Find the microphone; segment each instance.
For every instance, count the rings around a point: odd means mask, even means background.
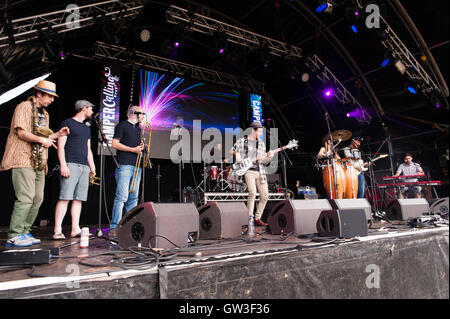
[[[96,119],[99,117],[100,113],[99,111],[98,113],[97,113],[92,117]]]
[[[181,125],[177,124],[178,123],[173,123],[172,126],[179,128],[181,128]]]

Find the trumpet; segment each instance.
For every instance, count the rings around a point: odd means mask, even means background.
[[[149,122],[145,122],[142,126],[141,133],[141,140],[140,145],[145,145],[144,152],[145,152],[144,163],[144,167],[150,167],[151,169],[151,165],[149,159],[150,144],[151,140],[152,126]],[[137,184],[136,182],[139,174],[139,170],[141,163],[142,158],[143,156],[143,152],[142,152],[138,154],[135,165],[129,192],[130,194],[134,192],[136,188]],[[146,146],[145,144],[145,140],[144,133],[147,128],[150,128],[149,136]]]

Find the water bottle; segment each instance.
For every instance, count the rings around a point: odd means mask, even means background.
[[[80,248],[88,248],[89,246],[89,229],[88,227],[84,227],[81,229],[80,242]]]
[[[255,231],[254,220],[253,215],[249,215],[248,230],[248,235],[250,238],[255,237]]]

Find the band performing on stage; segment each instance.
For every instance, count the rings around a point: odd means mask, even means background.
[[[85,100],[75,102],[76,115],[61,122],[57,134],[49,129],[49,114],[44,110],[57,96],[55,83],[43,80],[34,87],[36,94],[18,105],[14,114],[1,166],[2,170],[12,169],[12,180],[17,200],[12,213],[6,246],[13,247],[27,247],[41,242],[31,234],[31,226],[34,222],[43,198],[47,168],[48,150],[55,147],[60,167],[60,194],[55,207],[53,240],[62,240],[66,238],[62,231],[62,223],[70,201],[72,223],[70,237],[79,237],[81,232],[79,223],[83,202],[88,201],[88,185],[97,184],[96,167],[91,149],[91,128],[83,122],[96,118],[94,104]],[[230,194],[246,194],[246,205],[250,219],[254,219],[254,225],[264,227],[268,225],[262,218],[271,191],[266,170],[276,153],[297,148],[299,143],[294,139],[285,146],[267,151],[266,144],[262,138],[264,127],[260,121],[250,123],[250,133],[239,138],[231,149],[223,150],[222,144],[216,144],[210,154],[215,160],[203,164],[203,180],[195,189],[195,193]],[[115,127],[112,146],[117,152],[118,166],[114,172],[116,187],[109,230],[109,239],[118,240],[117,228],[124,215],[138,205],[143,167],[151,167],[149,156],[151,134],[144,133],[152,125],[146,121],[146,113],[141,106],[130,105],[127,112],[127,119],[122,121]],[[316,157],[316,167],[320,169],[324,188],[328,199],[357,199],[368,198],[376,200],[368,191],[365,175],[376,161],[388,157],[388,154],[376,154],[371,158],[364,156],[359,148],[364,139],[353,135],[350,130],[336,130],[327,134],[322,138],[323,144]],[[384,181],[391,180],[399,183],[378,184],[379,190],[390,191],[391,198],[422,197],[422,188],[440,185],[439,181],[418,181],[427,177],[420,165],[412,161],[413,157],[408,152],[394,175],[382,177]],[[277,192],[284,192],[288,198],[296,197],[294,192],[280,185]],[[285,174],[285,186],[289,177]]]

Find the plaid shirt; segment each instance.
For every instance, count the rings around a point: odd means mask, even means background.
[[[236,153],[238,153],[241,159],[247,158],[248,156],[248,143],[247,144],[247,152],[246,149],[246,145],[245,141],[248,140],[246,136],[237,141],[234,146],[233,148]],[[265,164],[269,161],[265,160],[261,160],[257,161],[258,165],[259,165],[260,179],[261,183],[266,183],[267,181],[265,166]],[[260,158],[266,158],[266,147],[264,142],[260,139],[258,139],[258,147],[256,156]]]

